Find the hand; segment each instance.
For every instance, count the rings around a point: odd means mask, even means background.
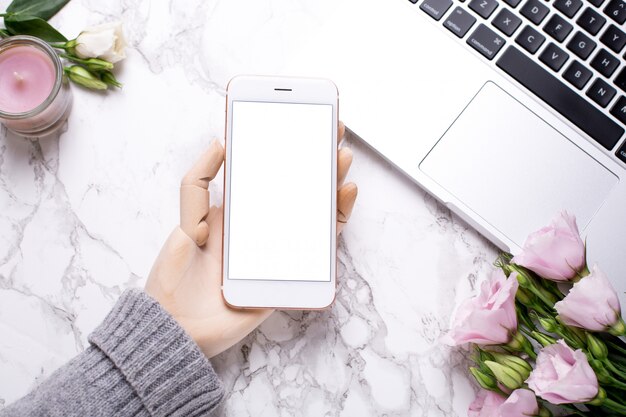
[[[272,313],[272,309],[238,310],[226,305],[221,295],[222,229],[223,207],[210,207],[208,185],[218,172],[224,159],[224,149],[216,139],[183,179],[180,192],[180,226],[175,228],[165,243],[153,266],[146,284],[146,292],[156,299],[177,321],[200,347],[207,357],[212,357],[231,347],[252,331]],[[352,152],[347,148],[341,148],[338,152],[337,232],[340,233],[351,214],[357,195],[357,186],[353,183],[343,184],[352,161]],[[338,138],[343,138],[346,129],[340,121]]]

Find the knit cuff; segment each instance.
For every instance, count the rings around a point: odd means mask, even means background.
[[[103,351],[119,369],[137,393],[147,410],[154,416],[190,416],[203,415],[217,406],[224,394],[223,386],[208,360],[195,343],[166,311],[153,299],[142,291],[134,289],[124,292],[115,306],[104,321],[90,336],[89,340]]]

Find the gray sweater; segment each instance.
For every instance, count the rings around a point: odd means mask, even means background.
[[[29,394],[0,412],[0,417],[17,416],[93,416],[207,416],[218,404],[223,396],[223,386],[209,362],[195,343],[174,320],[155,300],[140,290],[129,290],[124,293],[104,321],[89,337],[90,347],[57,371]]]

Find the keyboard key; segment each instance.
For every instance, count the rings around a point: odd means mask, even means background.
[[[607,106],[616,93],[616,90],[603,80],[598,77],[592,84],[586,94],[589,97],[598,104],[603,107]]]
[[[603,4],[605,0],[588,0],[591,4],[597,7],[599,7]]]
[[[626,92],[626,67],[624,67],[617,76],[614,81],[614,84],[620,88],[622,90]]]
[[[414,4],[417,3],[418,0],[409,0],[410,2]]]
[[[426,0],[420,5],[420,9],[425,12],[435,20],[439,21],[445,13],[452,5],[452,0]]]
[[[485,19],[489,18],[493,12],[498,6],[497,1],[493,0],[472,0],[469,4],[469,8]]]
[[[626,20],[626,2],[623,0],[611,0],[608,4],[606,8],[604,9],[604,13],[619,24],[623,24]]]
[[[595,42],[581,32],[577,32],[570,41],[566,47],[573,52],[579,57],[584,60],[588,58],[596,46]]]
[[[580,91],[585,86],[592,76],[592,71],[587,68],[577,61],[573,61],[570,65],[566,70],[563,75],[565,79],[573,85]]]
[[[511,36],[517,29],[523,21],[509,10],[504,7],[496,16],[492,21],[492,24],[499,30],[507,36]]]
[[[626,34],[614,25],[610,25],[609,27],[600,38],[600,41],[608,47],[614,52],[619,53],[623,48],[626,43]]]
[[[549,12],[549,8],[538,0],[528,0],[521,9],[520,12],[523,16],[527,18],[536,25],[540,24]]]
[[[569,18],[572,18],[581,7],[582,5],[582,0],[556,0],[554,3],[555,8],[560,11]]]
[[[548,34],[558,41],[562,42],[572,30],[573,26],[558,14],[554,14],[548,21],[542,30]]]
[[[505,40],[489,28],[483,24],[480,24],[474,31],[467,40],[467,43],[484,56],[490,60],[492,60],[499,51],[505,45]]]
[[[604,49],[601,49],[596,55],[591,62],[591,66],[604,76],[608,78],[615,72],[619,65],[619,59],[612,55]]]
[[[626,125],[626,96],[621,96],[609,112],[624,124]],[[626,152],[626,143],[620,148]],[[626,157],[626,153],[622,156]],[[623,159],[625,163],[626,160]]]
[[[521,1],[522,0],[504,0],[505,2],[506,3],[513,8],[516,8],[518,6]]]
[[[580,26],[592,35],[596,35],[602,27],[606,23],[606,19],[594,10],[588,7],[579,17],[576,22]]]
[[[537,31],[530,26],[528,24],[517,37],[516,42],[533,55],[537,51],[544,42],[546,38]]]
[[[511,76],[586,133],[606,149],[613,149],[626,130],[583,98],[519,50],[513,46],[509,46],[500,57],[497,62],[497,66]]]
[[[460,7],[456,7],[444,23],[444,26],[460,38],[464,37],[465,35],[474,24],[476,22],[476,18],[472,16],[469,12]]]
[[[619,149],[616,154],[617,157],[622,161],[626,163],[626,141]]]
[[[553,43],[550,43],[539,56],[540,60],[553,70],[558,72],[569,58],[569,54],[568,54]]]

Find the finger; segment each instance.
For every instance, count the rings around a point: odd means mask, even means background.
[[[209,211],[209,196],[208,187],[209,183],[217,174],[222,164],[224,157],[224,149],[218,140],[214,140],[207,150],[187,173],[182,179],[180,191],[180,226],[182,230],[200,246],[205,244],[209,235],[209,227],[206,221],[205,221]]]
[[[182,185],[195,185],[205,189],[207,189],[210,181],[216,176],[221,166],[224,159],[224,149],[218,139],[214,139],[209,146],[209,147],[201,157],[197,160],[192,169],[187,172],[182,181]]]
[[[352,152],[350,148],[342,148],[338,151],[337,162],[338,165],[337,170],[337,181],[338,187],[341,187],[347,175],[351,165],[353,158]]]
[[[338,144],[340,144],[344,138],[345,134],[345,126],[343,122],[341,121],[339,121],[338,126]]]
[[[347,183],[338,190],[337,201],[337,234],[340,234],[350,217],[358,194],[358,189],[355,183]]]

